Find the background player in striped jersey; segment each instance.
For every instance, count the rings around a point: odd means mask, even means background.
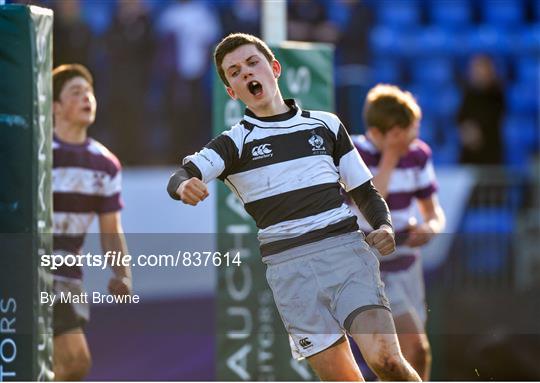
[[[396,233],[397,250],[393,254],[380,260],[381,274],[390,303],[402,351],[406,358],[425,381],[429,379],[431,357],[428,339],[424,331],[426,316],[424,286],[419,247],[427,243],[436,234],[442,232],[445,222],[444,212],[439,204],[436,192],[436,181],[431,158],[431,151],[427,144],[418,139],[421,110],[411,94],[391,85],[378,85],[369,91],[364,107],[364,119],[367,130],[366,135],[353,136],[353,141],[364,161],[374,175],[373,183],[388,203]],[[361,229],[368,232],[372,229],[359,211],[353,206],[359,217],[358,223]],[[416,222],[414,207],[415,201],[423,220],[420,224]]]
[[[70,64],[57,67],[53,72],[53,99],[54,126],[52,183],[53,193],[54,254],[79,254],[87,231],[95,215],[99,218],[101,241],[103,252],[112,251],[121,252],[124,256],[127,251],[121,220],[120,212],[122,205],[120,194],[121,188],[121,167],[117,158],[101,144],[87,136],[87,129],[94,122],[96,110],[96,101],[93,90],[93,80],[89,71],[80,64]],[[89,305],[84,303],[58,303],[58,299],[53,308],[54,350],[53,361],[56,380],[80,380],[88,373],[91,363],[90,355],[83,328],[89,317]],[[82,292],[82,270],[78,267],[61,266],[55,272],[53,289],[55,294],[71,292],[75,296]],[[131,293],[131,273],[129,267],[115,266],[108,288],[111,293],[122,295]]]
[[[247,106],[243,120],[213,140],[199,152],[185,158],[183,167],[171,177],[167,190],[171,196],[193,206],[208,196],[207,183],[216,178],[221,179],[238,197],[259,228],[258,236],[263,260],[268,266],[266,275],[283,322],[290,336],[293,355],[298,358],[306,358],[322,380],[360,380],[362,376],[356,365],[344,333],[348,331],[363,352],[370,366],[382,380],[419,380],[419,376],[401,354],[392,318],[380,279],[377,259],[368,246],[373,245],[382,255],[392,252],[395,245],[388,207],[371,183],[371,174],[359,156],[339,119],[331,113],[316,111],[302,111],[293,100],[283,100],[277,80],[281,73],[281,66],[265,43],[252,35],[234,34],[222,39],[214,55],[217,70],[231,98],[243,101]],[[344,184],[374,229],[366,238],[357,231],[356,218],[345,203],[340,193],[340,183]]]

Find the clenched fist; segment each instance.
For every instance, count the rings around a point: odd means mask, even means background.
[[[113,276],[109,282],[108,289],[111,294],[118,295],[131,295],[132,289],[132,285],[130,277],[121,277]]]
[[[205,199],[209,195],[208,190],[206,184],[196,177],[193,177],[183,182],[182,182],[176,191],[176,194],[180,197],[181,201],[187,204],[194,206]]]
[[[395,250],[395,241],[393,229],[389,226],[383,224],[379,229],[375,230],[368,234],[366,238],[366,242],[371,246],[377,249],[381,256],[385,256],[391,253]]]

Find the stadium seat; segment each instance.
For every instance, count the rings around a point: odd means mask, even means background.
[[[394,57],[401,57],[413,55],[417,50],[416,46],[417,39],[414,38],[414,30],[410,30],[406,32],[398,30],[392,26],[382,25],[378,25],[371,30],[369,38],[370,47],[375,56]]]
[[[453,141],[447,141],[442,144],[432,148],[433,150],[433,161],[435,166],[440,165],[454,165],[457,163],[459,156],[459,147],[457,142]]]
[[[504,147],[504,156],[506,165],[521,167],[526,165],[532,152],[538,151],[538,142],[540,138],[537,126],[537,122],[533,116],[524,116],[520,114],[511,114],[503,121],[502,132]]]
[[[522,0],[483,0],[481,10],[483,21],[497,27],[501,27],[518,26],[524,21],[524,16],[525,2]]]
[[[493,233],[482,233],[484,234],[467,235],[463,238],[468,243],[463,250],[466,261],[467,270],[471,273],[479,276],[486,277],[493,275],[497,275],[501,273],[508,272],[507,263],[511,255],[511,251],[512,239],[510,234],[506,234],[502,235]]]
[[[416,99],[425,114],[435,116],[435,97],[433,97],[433,88],[423,83],[415,83],[406,88],[406,89],[410,91]]]
[[[400,0],[384,0],[376,3],[376,14],[377,22],[381,24],[391,25],[391,26],[400,28],[405,27],[412,27],[420,23],[420,7],[417,1],[413,0],[406,1]]]
[[[514,213],[511,209],[503,207],[483,207],[481,208],[476,208],[468,209],[465,215],[462,226],[462,231],[465,233],[510,233],[513,231],[514,221]]]
[[[428,84],[432,86],[451,83],[453,79],[453,68],[452,63],[449,59],[443,58],[425,58],[425,59],[412,60],[411,65],[412,78],[415,83],[419,83]]]
[[[430,147],[434,147],[436,145],[436,141],[437,127],[435,123],[433,118],[428,115],[424,114],[421,121],[420,130],[420,139],[426,142]]]
[[[520,57],[515,60],[516,81],[521,83],[538,84],[540,83],[540,57]]]
[[[396,54],[399,47],[399,38],[397,32],[393,29],[387,26],[382,25],[378,25],[373,28],[370,33],[369,39],[369,43],[372,51],[375,55],[387,56]]]
[[[442,56],[454,55],[458,49],[459,42],[455,33],[449,29],[434,25],[435,26],[428,26],[421,29],[417,36],[418,40],[417,44],[418,48],[417,53],[420,55],[431,56],[435,55]]]
[[[471,23],[472,15],[471,6],[467,0],[434,0],[430,2],[429,15],[431,23],[445,27],[460,28],[467,26]]]
[[[380,58],[374,60],[371,66],[373,75],[373,82],[378,83],[382,82],[385,83],[398,84],[402,82],[401,66],[398,60],[394,59],[388,59]]]
[[[540,23],[536,24],[528,25],[523,25],[522,27],[518,28],[511,32],[512,38],[511,53],[517,56],[522,55],[540,55]]]
[[[536,113],[539,108],[539,99],[538,95],[539,89],[539,84],[535,84],[527,82],[519,82],[514,84],[509,88],[508,99],[509,108],[512,113]]]
[[[486,53],[504,55],[510,52],[513,41],[511,41],[511,35],[507,29],[501,28],[492,25],[484,24],[470,29],[463,40],[463,44],[466,49],[468,54],[482,53]]]
[[[533,11],[534,15],[534,20],[535,18],[536,22],[540,22],[540,0],[531,0],[532,2]]]
[[[453,85],[449,84],[445,86],[440,88],[436,92],[437,96],[435,98],[435,110],[438,116],[447,119],[451,119],[455,118],[458,109],[461,101],[461,91]]]

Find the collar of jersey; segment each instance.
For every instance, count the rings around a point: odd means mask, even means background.
[[[53,141],[65,147],[76,148],[83,148],[87,147],[90,143],[91,141],[89,137],[87,137],[83,143],[69,143],[62,140],[54,133],[53,134]]]
[[[246,108],[245,113],[244,120],[255,125],[264,127],[264,125],[268,127],[274,124],[264,124],[266,123],[281,122],[289,120],[297,115],[301,112],[296,103],[294,99],[283,100],[290,109],[290,110],[284,113],[272,116],[264,117],[259,117],[255,115],[252,111]]]

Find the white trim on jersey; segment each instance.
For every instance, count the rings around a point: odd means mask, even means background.
[[[288,123],[292,126],[285,129],[283,128],[274,128],[254,129],[252,133],[248,135],[245,141],[246,144],[256,140],[261,140],[273,136],[284,134],[289,134],[301,131],[312,130],[314,127],[322,125],[320,122],[315,121],[308,123],[304,120],[300,118],[295,117],[294,120],[288,120]]]
[[[229,182],[233,184],[238,191],[238,195],[244,203],[252,202],[258,200],[291,191],[321,184],[337,182],[338,178],[337,170],[330,156],[320,156],[321,158],[314,162],[313,157],[306,157],[278,163],[228,176]],[[241,184],[241,188],[237,186]]]
[[[65,235],[81,235],[86,233],[92,222],[95,216],[95,213],[83,213],[67,212],[54,212],[53,216],[54,228],[53,230],[54,234]]]
[[[296,237],[341,221],[352,216],[351,210],[346,204],[342,204],[340,207],[317,214],[309,217],[309,222],[306,222],[306,219],[301,219],[285,221],[279,223],[268,227],[259,231],[258,235],[258,239],[262,245],[268,243],[278,240],[288,239]]]
[[[76,193],[106,197],[111,196],[121,191],[121,172],[119,172],[112,178],[107,172],[97,170],[78,167],[59,167],[52,169],[52,190],[56,193]]]
[[[191,161],[200,171],[202,176],[202,180],[205,184],[217,178],[225,169],[225,164],[223,160],[219,154],[212,149],[204,148],[196,153],[192,155],[188,156],[183,159],[183,165]]]
[[[340,176],[340,182],[345,186],[345,190],[348,192],[353,189],[372,179],[371,172],[365,164],[357,150],[351,150],[350,152],[341,157],[339,164]],[[354,168],[354,171],[349,170]]]

